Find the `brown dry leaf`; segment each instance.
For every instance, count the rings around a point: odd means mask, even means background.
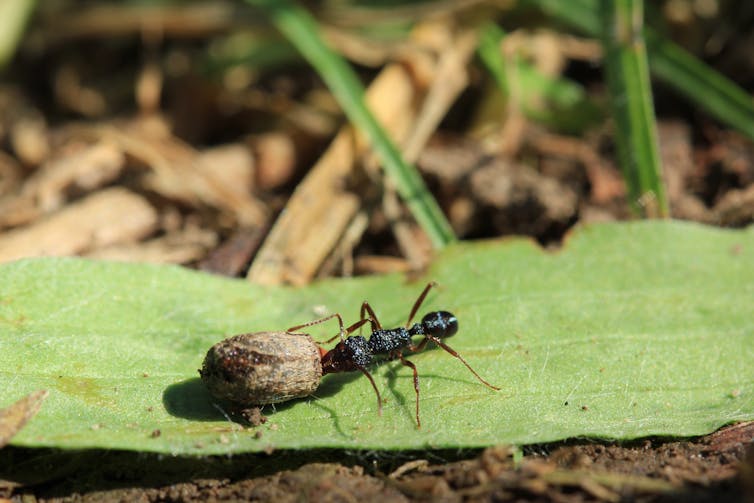
[[[158,263],[187,264],[205,258],[208,250],[216,246],[218,239],[216,232],[196,227],[190,227],[186,229],[171,232],[165,236],[143,242],[121,244],[100,248],[85,254],[85,256],[96,259],[127,262]]]
[[[535,170],[523,164],[516,165],[500,160],[494,160],[473,171],[470,177],[472,193],[476,194],[482,203],[500,209],[530,207],[537,210],[531,217],[558,222],[566,221],[576,214],[578,207],[578,196],[573,190],[553,179],[543,176]]]
[[[40,115],[35,114],[20,118],[17,122],[13,123],[10,130],[10,140],[13,150],[21,162],[28,166],[38,166],[48,157],[50,150],[48,129],[45,119]]]
[[[90,191],[103,186],[117,177],[121,172],[126,161],[122,151],[110,142],[98,142],[66,153],[47,162],[24,183],[18,196],[6,198],[0,204],[0,228],[22,225],[38,218],[44,214],[54,211],[64,205],[70,192]]]
[[[27,422],[37,414],[43,402],[49,394],[47,390],[38,390],[22,398],[4,409],[0,409],[0,448],[4,447],[27,423]]]
[[[435,35],[444,32],[446,36],[442,38],[442,45],[435,48],[440,57],[435,64],[429,84],[426,97],[411,128],[411,132],[403,144],[404,159],[408,162],[416,162],[421,152],[459,95],[468,85],[469,79],[467,70],[469,61],[474,54],[477,45],[476,34],[473,30],[465,30],[455,35],[451,33],[451,25],[447,21],[441,24],[437,23],[428,27]]]
[[[249,148],[242,144],[226,144],[199,152],[196,160],[199,170],[209,179],[215,180],[226,188],[237,193],[239,200],[249,197],[254,184],[254,171],[255,165],[254,158]],[[238,212],[241,217],[244,211]],[[217,206],[222,207],[218,202]]]
[[[692,177],[695,167],[693,156],[693,148],[690,128],[685,123],[670,121],[659,121],[658,126],[659,146],[664,178],[667,189],[667,195],[673,216],[677,218],[689,219],[704,222],[712,222],[712,217],[710,212],[699,198],[690,193],[688,180]]]
[[[255,137],[250,140],[256,160],[255,184],[259,190],[266,191],[277,189],[290,181],[295,171],[296,165],[296,147],[293,139],[290,135],[279,132],[269,132]]]
[[[85,38],[105,38],[117,36],[129,36],[142,34],[146,27],[158,27],[165,37],[201,37],[220,32],[227,33],[237,24],[241,22],[238,18],[238,9],[233,3],[221,2],[202,2],[173,5],[165,4],[138,4],[125,3],[78,5],[73,9],[67,10],[65,16],[52,17],[48,15],[42,18],[44,32],[51,42],[60,43],[68,39]],[[40,14],[46,14],[42,8]]]
[[[91,195],[31,225],[6,232],[0,235],[0,262],[4,262],[32,256],[56,256],[71,255],[114,244],[138,240],[152,233],[157,225],[157,213],[143,197],[121,188],[111,188]]]
[[[626,192],[625,184],[620,174],[617,170],[609,168],[609,164],[601,157],[594,146],[583,140],[545,132],[541,130],[534,130],[531,139],[533,146],[540,152],[556,158],[562,158],[571,159],[579,162],[583,165],[591,186],[591,201],[597,204],[605,204],[614,199],[624,197]]]
[[[1,85],[0,90],[0,140],[8,145],[19,162],[27,167],[37,166],[46,159],[50,149],[48,125],[44,114],[29,99],[26,90],[10,85]]]
[[[18,162],[12,157],[0,151],[0,198],[2,198],[17,190],[22,178],[22,169]],[[3,207],[0,204],[0,209]],[[0,215],[0,220],[3,218]]]
[[[360,255],[354,259],[353,269],[354,273],[359,275],[372,274],[392,274],[397,273],[406,274],[411,272],[411,265],[406,259],[399,257],[392,257],[388,255]]]
[[[744,226],[754,221],[754,185],[751,185],[744,189],[733,189],[726,193],[714,207],[714,213],[717,218],[718,224],[725,226]]]
[[[241,145],[231,145],[217,148],[201,153],[172,135],[157,120],[149,121],[136,121],[123,128],[105,125],[84,129],[87,134],[113,141],[128,154],[145,164],[151,171],[144,179],[145,186],[167,198],[180,201],[195,207],[203,204],[232,214],[240,224],[250,226],[263,225],[267,217],[266,208],[251,195],[251,185],[253,178],[253,158],[247,148]]]
[[[254,254],[259,247],[267,229],[263,228],[255,229],[242,229],[237,231],[219,246],[210,251],[208,255],[198,264],[200,270],[233,277],[242,275]]]
[[[60,106],[84,117],[93,118],[103,116],[109,112],[107,99],[102,90],[87,84],[80,67],[71,62],[64,62],[56,69],[53,80],[53,88],[56,100]]]

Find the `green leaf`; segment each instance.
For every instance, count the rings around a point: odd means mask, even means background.
[[[626,439],[651,435],[701,435],[733,421],[754,419],[754,337],[750,305],[754,293],[754,229],[730,231],[677,222],[639,222],[588,227],[573,234],[560,252],[545,252],[527,240],[510,240],[455,244],[442,252],[426,276],[408,285],[401,275],[323,281],[302,289],[265,288],[174,267],[95,262],[73,259],[35,259],[0,265],[0,408],[38,389],[50,390],[41,411],[12,439],[12,445],[142,450],[179,454],[210,454],[288,448],[416,449],[536,443],[583,436]],[[235,333],[283,329],[338,310],[352,323],[364,298],[369,300],[385,327],[402,325],[417,294],[430,278],[439,282],[419,313],[443,308],[457,314],[461,330],[448,341],[482,377],[503,388],[498,393],[480,384],[461,363],[437,347],[409,357],[420,371],[422,430],[414,425],[414,395],[411,370],[395,362],[370,368],[386,402],[380,418],[371,384],[359,372],[325,376],[315,396],[266,408],[270,421],[254,430],[229,422],[212,402],[196,373],[209,346]],[[336,333],[335,323],[311,331],[320,341]]]

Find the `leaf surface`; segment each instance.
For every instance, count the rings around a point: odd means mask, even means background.
[[[0,408],[38,389],[50,391],[39,414],[11,440],[13,445],[143,450],[179,454],[211,454],[289,448],[409,449],[488,446],[492,444],[545,442],[583,436],[622,439],[653,435],[701,435],[733,421],[754,419],[754,327],[751,308],[754,297],[754,230],[722,230],[676,222],[639,222],[580,228],[559,251],[545,252],[529,241],[514,239],[452,245],[441,253],[425,276],[409,284],[401,275],[323,281],[302,289],[261,287],[174,267],[96,262],[77,259],[35,259],[0,265]],[[196,373],[209,346],[236,333],[283,329],[338,311],[348,324],[356,320],[362,300],[368,299],[385,327],[402,325],[418,293],[430,279],[439,282],[419,312],[443,309],[457,314],[461,330],[448,341],[482,377],[502,388],[498,393],[480,384],[460,362],[437,347],[411,356],[420,374],[422,429],[414,425],[414,395],[411,370],[394,361],[370,368],[385,401],[381,418],[370,383],[359,372],[325,376],[314,396],[264,409],[270,421],[254,430],[227,421],[221,406],[213,403]],[[324,340],[337,332],[336,322],[311,329],[314,339]]]

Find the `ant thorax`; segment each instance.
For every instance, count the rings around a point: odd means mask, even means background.
[[[373,331],[369,339],[369,347],[374,354],[388,353],[411,345],[411,337],[423,333],[419,324],[415,324],[409,329],[402,327],[391,329],[380,329]]]
[[[372,353],[370,350],[368,341],[364,337],[358,336],[346,338],[342,343],[343,345],[348,348],[350,355],[350,360],[357,366],[365,366],[371,363],[372,359]]]

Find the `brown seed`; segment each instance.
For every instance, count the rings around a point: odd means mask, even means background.
[[[314,392],[319,385],[322,374],[321,359],[319,349],[309,335],[283,332],[259,332],[233,336],[218,343],[211,347],[206,356],[202,367],[199,371],[201,377],[211,394],[217,399],[226,400],[243,405],[264,405],[307,396]]]

